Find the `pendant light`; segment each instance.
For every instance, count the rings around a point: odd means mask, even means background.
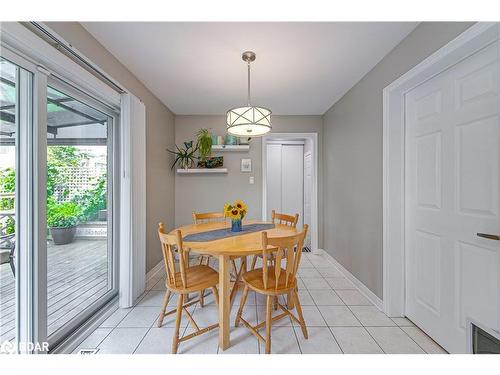
[[[271,130],[271,111],[265,107],[251,106],[250,95],[250,63],[256,60],[256,53],[249,51],[247,51],[242,54],[243,61],[247,62],[248,78],[248,101],[246,106],[234,108],[227,111],[227,132],[233,135],[243,137],[250,137],[261,136],[267,133]]]

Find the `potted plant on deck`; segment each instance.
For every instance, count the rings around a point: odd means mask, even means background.
[[[54,200],[50,200],[47,205],[47,222],[54,244],[59,245],[68,244],[73,242],[76,231],[76,226],[82,212],[80,206],[73,202],[55,202]]]

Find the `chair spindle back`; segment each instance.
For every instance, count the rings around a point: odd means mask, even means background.
[[[285,286],[289,286],[290,282],[295,279],[302,253],[304,240],[307,234],[308,226],[306,223],[303,228],[302,232],[294,235],[281,237],[268,237],[266,232],[262,232],[263,266],[263,283],[265,288],[271,287],[278,288],[280,276],[283,271],[281,267],[282,259],[286,258],[285,277]],[[273,252],[276,253],[274,260],[275,285],[268,286],[269,282],[268,271],[268,262],[272,261],[272,258],[267,255]],[[273,247],[268,250],[268,246]]]
[[[276,213],[275,210],[272,210],[272,223],[274,224],[278,223],[279,224],[287,225],[295,228],[297,224],[299,218],[299,214],[295,214],[295,216],[280,213]]]
[[[197,213],[193,211],[192,215],[194,224],[198,224],[202,223],[211,222],[225,221],[224,213],[222,212]]]
[[[176,230],[175,235],[165,234],[164,223],[159,223],[159,227],[158,231],[162,249],[163,258],[167,276],[167,282],[177,288],[181,287],[186,288],[188,287],[186,271],[189,266],[189,253],[183,249],[181,230]],[[175,253],[177,249],[179,261],[179,270],[178,272],[176,268]],[[182,285],[179,285],[176,275],[179,271],[180,272],[181,280]]]

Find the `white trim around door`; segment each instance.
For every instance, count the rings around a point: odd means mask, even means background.
[[[383,91],[383,282],[384,312],[390,316],[404,316],[405,310],[405,184],[405,94],[412,89],[471,55],[500,38],[500,23],[477,23],[388,86]]]
[[[318,133],[270,133],[262,138],[262,220],[267,220],[267,194],[266,190],[267,156],[267,143],[274,141],[282,141],[291,142],[304,139],[312,141],[313,163],[312,195],[311,234],[311,245],[313,253],[317,251],[319,242],[319,224],[320,226],[319,215],[318,198],[319,194],[318,173],[319,175],[318,143]]]
[[[127,308],[133,306],[134,302],[145,291],[146,275],[146,240],[145,236],[146,210],[146,159],[145,106],[139,99],[131,94],[124,93],[121,99],[121,149],[120,226],[120,251],[119,304],[120,308]]]

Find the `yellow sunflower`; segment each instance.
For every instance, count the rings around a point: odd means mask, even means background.
[[[227,211],[227,216],[232,219],[240,219],[241,217],[241,211],[234,207],[231,210]]]
[[[241,200],[237,200],[234,205],[237,208],[243,213],[243,216],[246,213],[248,208],[246,204]]]

